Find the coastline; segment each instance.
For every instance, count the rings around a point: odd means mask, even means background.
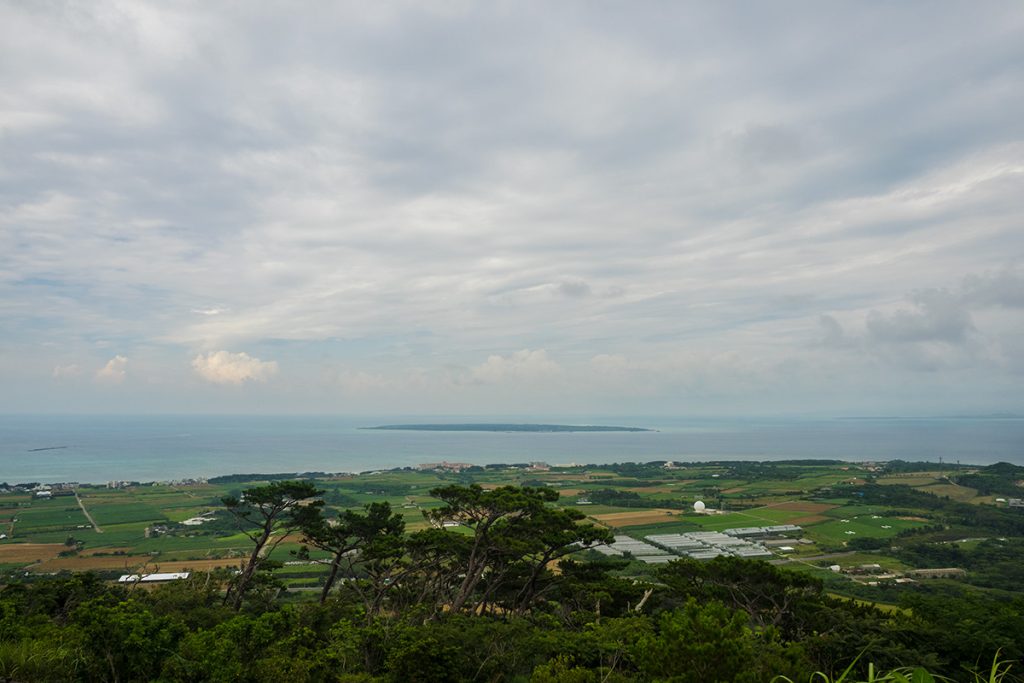
[[[902,460],[985,465],[1003,461],[1024,465],[1024,420],[997,419],[901,420],[667,418],[603,417],[585,420],[598,424],[640,424],[657,431],[635,432],[514,432],[371,430],[359,427],[398,423],[391,415],[382,419],[333,417],[156,416],[0,416],[0,482],[106,482],[112,480],[155,481],[211,477],[240,472],[356,472],[407,467],[446,460],[482,465],[539,461],[551,463],[585,462],[599,465],[620,462],[774,461],[820,459],[854,462]],[[584,421],[553,416],[561,425]],[[68,446],[58,450],[33,450],[60,445]],[[461,422],[468,423],[475,418],[456,417]]]

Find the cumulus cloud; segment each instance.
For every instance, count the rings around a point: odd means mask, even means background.
[[[279,371],[277,361],[263,361],[244,352],[234,353],[224,350],[197,355],[192,362],[192,367],[200,377],[207,381],[218,384],[241,384],[248,381],[265,382]]]
[[[121,355],[117,355],[106,363],[106,365],[96,372],[96,380],[106,383],[118,384],[124,381],[127,374],[128,358]]]
[[[471,369],[471,377],[474,382],[485,384],[492,384],[510,381],[523,381],[532,382],[550,379],[562,374],[562,368],[554,361],[548,357],[546,350],[542,349],[534,350],[524,349],[505,356],[499,355],[492,355],[483,363]]]

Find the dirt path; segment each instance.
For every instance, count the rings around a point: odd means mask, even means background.
[[[98,526],[91,515],[85,507],[83,503],[76,490],[74,494],[77,502],[83,513],[93,527],[96,533],[102,534],[103,530]]]

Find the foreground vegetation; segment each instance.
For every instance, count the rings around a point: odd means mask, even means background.
[[[299,480],[241,475],[201,484],[77,491],[84,505],[67,496],[41,501],[16,492],[4,498],[14,536],[3,543],[8,581],[0,593],[0,679],[14,680],[613,681],[905,680],[1011,678],[1024,656],[1024,595],[1020,594],[1024,515],[994,499],[1008,487],[993,481],[1022,474],[1002,466],[935,472],[934,465],[893,463],[884,468],[832,463],[728,463],[672,468],[659,463],[591,468],[512,467],[430,472],[390,472]],[[728,557],[647,565],[627,555],[607,558],[591,550],[620,532],[633,535],[800,521],[807,534],[771,563]],[[192,563],[190,578],[160,586],[111,582],[112,572],[181,570]],[[908,580],[903,572],[932,566],[964,570],[954,579]],[[61,543],[39,543],[38,535],[68,533],[60,514],[74,518],[75,535]],[[57,562],[101,563],[108,573],[66,573]],[[696,496],[728,512],[699,515],[683,511]],[[62,548],[56,557],[31,555],[47,544]],[[936,487],[965,488],[954,497],[927,490]],[[98,529],[72,515],[89,509]],[[842,561],[851,572],[824,568]]]

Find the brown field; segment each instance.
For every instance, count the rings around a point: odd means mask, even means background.
[[[800,526],[806,526],[829,520],[830,518],[820,515],[812,515],[789,520],[788,523]]]
[[[904,484],[914,486],[930,483],[936,481],[945,475],[941,472],[912,472],[914,473],[896,474],[891,474],[881,477],[877,480],[879,484]]]
[[[585,491],[584,489],[562,489],[558,491],[561,497],[570,497],[577,496]]]
[[[633,512],[622,512],[593,515],[593,518],[607,525],[617,527],[639,526],[669,521],[680,514],[680,510],[656,509],[649,509]]]
[[[937,477],[925,475],[919,476],[894,476],[879,477],[877,483],[883,485],[899,485],[918,486],[927,485],[938,481]]]
[[[150,556],[83,556],[51,559],[32,567],[33,571],[49,573],[64,570],[80,571],[93,570],[123,570],[129,572],[145,567],[146,571],[176,572],[190,569],[200,571],[223,567],[238,567],[241,558],[212,559],[156,562]]]
[[[959,485],[947,483],[948,484],[934,484],[920,487],[920,490],[932,493],[939,496],[947,496],[952,499],[962,502],[968,502],[977,497],[978,493],[976,489]]]
[[[676,491],[673,487],[667,486],[653,486],[651,487],[635,487],[622,489],[626,491],[638,493],[640,494],[645,493],[671,493]]]
[[[62,551],[67,549],[63,544],[17,543],[0,544],[0,563],[6,563],[15,564],[21,562],[27,563],[54,558]]]
[[[588,474],[566,474],[558,472],[546,472],[532,473],[531,471],[530,475],[535,478],[540,479],[548,479],[562,481],[587,481],[592,477]]]
[[[737,487],[730,488],[722,491],[723,494],[730,494],[739,493],[745,490],[747,488],[744,486],[739,486]]]
[[[837,507],[837,505],[804,501],[788,501],[767,506],[774,509],[797,512],[807,512],[816,515]]]
[[[908,521],[928,522],[929,520],[925,518],[917,516],[901,516],[896,518],[898,519]]]

